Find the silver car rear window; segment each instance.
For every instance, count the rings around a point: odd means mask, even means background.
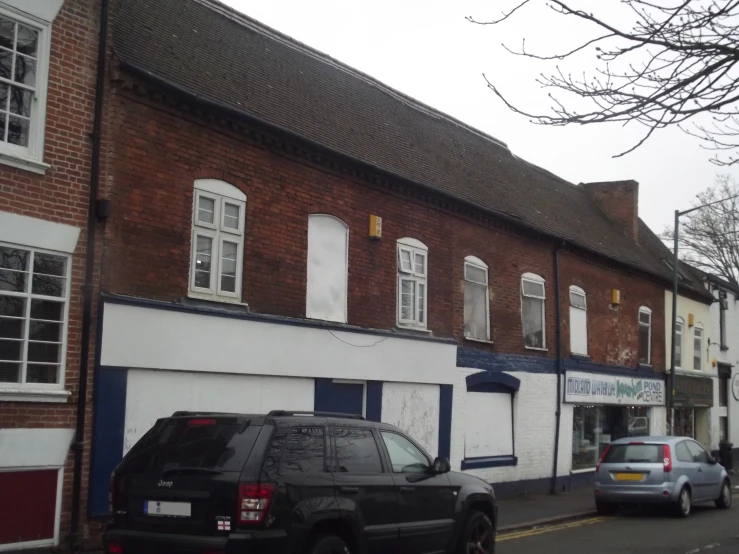
[[[651,444],[619,444],[611,446],[604,460],[605,463],[662,463],[663,459],[663,445]]]

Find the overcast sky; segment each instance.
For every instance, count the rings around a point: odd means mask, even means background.
[[[574,46],[593,35],[587,24],[548,13],[543,1],[497,26],[478,26],[465,20],[465,15],[487,21],[516,4],[508,0],[282,0],[225,0],[226,4],[417,99],[507,143],[512,152],[574,183],[635,178],[640,184],[640,215],[658,233],[673,221],[673,210],[689,207],[696,194],[712,184],[717,173],[730,173],[739,179],[739,169],[719,168],[709,162],[710,153],[700,147],[697,141],[676,128],[662,130],[636,152],[615,160],[612,156],[632,146],[644,131],[636,126],[543,127],[532,124],[523,116],[512,113],[486,86],[483,73],[505,94],[530,111],[543,112],[549,107],[547,96],[534,81],[538,73],[554,69],[553,64],[512,56],[502,48],[501,43],[517,47],[525,36],[528,49],[550,54]],[[628,23],[628,17],[617,0],[579,1],[579,5],[606,19]],[[570,62],[569,70],[581,72],[595,67],[594,51],[589,51]]]

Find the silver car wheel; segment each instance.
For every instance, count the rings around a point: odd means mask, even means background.
[[[689,491],[685,487],[680,494],[680,508],[684,516],[689,516],[691,509],[691,499]]]
[[[728,507],[731,505],[732,500],[731,491],[728,483],[725,482],[722,488],[722,496],[724,504]]]

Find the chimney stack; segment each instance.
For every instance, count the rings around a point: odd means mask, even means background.
[[[639,218],[638,209],[638,197],[639,183],[633,180],[585,183],[580,184],[603,210],[633,239],[638,241]]]

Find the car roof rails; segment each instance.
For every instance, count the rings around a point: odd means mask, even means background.
[[[355,414],[320,411],[297,411],[273,410],[267,414],[267,417],[280,417],[301,416],[305,415],[321,417],[350,419],[361,420],[367,420],[363,416]]]
[[[221,415],[224,416],[243,416],[247,414],[241,414],[229,412],[203,411],[176,411],[169,417],[195,416],[202,416],[206,415],[217,416]]]

